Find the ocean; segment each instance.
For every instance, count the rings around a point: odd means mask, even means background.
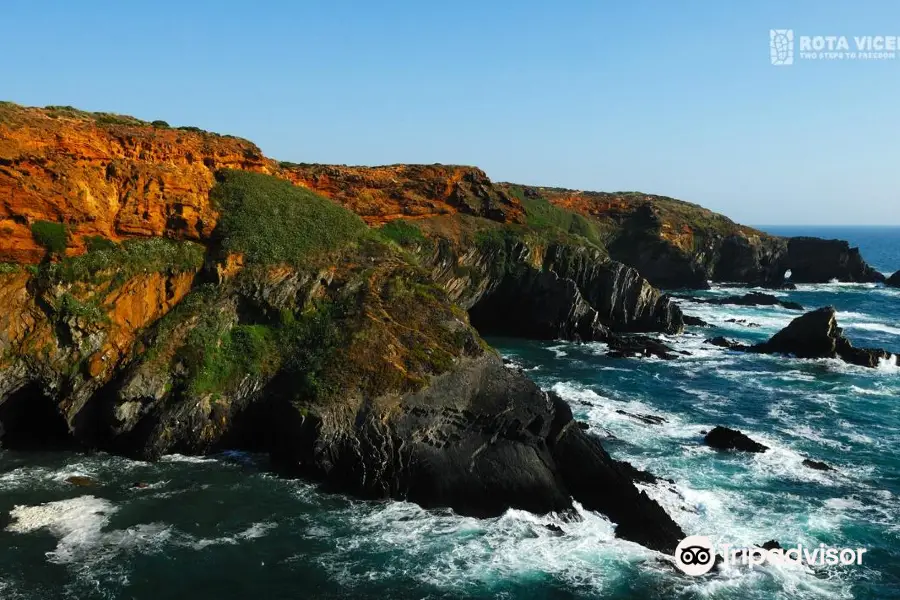
[[[488,598],[739,599],[900,598],[900,370],[894,360],[870,370],[830,360],[805,361],[781,357],[737,354],[702,343],[717,334],[747,342],[763,341],[801,313],[780,308],[724,306],[683,302],[684,311],[712,323],[712,329],[690,328],[685,336],[660,336],[687,355],[674,361],[606,358],[604,345],[489,338],[490,342],[544,388],[556,390],[603,441],[612,455],[675,482],[641,486],[688,532],[743,547],[777,539],[782,545],[833,546],[868,549],[862,565],[815,567],[737,567],[697,579],[680,573],[652,551],[614,537],[614,526],[603,517],[583,510],[580,523],[516,511],[488,520],[461,517],[448,510],[428,511],[406,502],[366,502],[322,492],[315,485],[270,474],[265,457],[232,452],[210,457],[170,456],[152,464],[101,454],[0,452],[0,597],[4,600],[96,599],[365,598]],[[881,286],[831,283],[774,293],[810,309],[833,304],[847,336],[858,346],[874,346],[900,353],[900,290]],[[849,239],[875,267],[887,273],[900,269],[900,228],[772,228],[772,233]],[[764,454],[718,453],[704,446],[701,433],[719,424],[737,428],[771,448]],[[804,458],[827,462],[834,471],[816,471],[802,465]],[[708,296],[743,293],[742,289],[716,288],[696,294]],[[81,488],[66,481],[73,476],[89,476],[93,485]],[[632,414],[651,414],[664,419],[656,424],[637,420]],[[553,522],[563,529],[562,536],[544,527]],[[759,327],[731,322],[742,319]]]

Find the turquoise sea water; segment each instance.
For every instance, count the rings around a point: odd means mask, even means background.
[[[706,535],[717,541],[749,546],[775,538],[785,545],[867,547],[864,564],[852,567],[732,569],[715,576],[692,578],[678,573],[655,553],[614,537],[614,527],[600,515],[584,512],[582,522],[560,522],[564,536],[544,528],[556,518],[511,511],[498,519],[476,520],[400,502],[369,503],[323,493],[312,485],[271,475],[264,458],[233,452],[209,458],[169,457],[154,465],[100,454],[0,452],[0,599],[111,598],[165,599],[282,598],[696,598],[737,599],[900,598],[900,370],[893,360],[872,371],[829,360],[815,361],[735,354],[702,342],[718,334],[750,342],[765,339],[799,314],[779,308],[732,307],[685,302],[684,310],[715,325],[665,340],[690,354],[675,361],[608,359],[603,344],[545,343],[506,339],[489,340],[544,387],[563,395],[614,455],[676,482],[645,487],[690,534]],[[900,352],[900,290],[873,285],[823,284],[777,294],[811,308],[832,304],[853,343]],[[851,239],[885,273],[900,268],[900,228],[876,242],[874,233],[831,229],[807,234]],[[772,449],[760,455],[718,454],[702,445],[702,432],[718,424],[735,426]],[[805,456],[829,463],[836,471],[817,472],[801,465]],[[618,411],[663,416],[665,423],[649,425]],[[95,487],[75,487],[65,481],[75,474],[95,479]],[[704,295],[744,293],[734,289],[712,289]],[[728,319],[746,319],[761,327],[728,323]]]

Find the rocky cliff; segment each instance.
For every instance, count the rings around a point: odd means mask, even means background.
[[[226,155],[226,148],[252,148],[242,141],[132,122],[122,117],[4,107],[4,211],[13,231],[4,239],[0,294],[7,309],[0,318],[0,443],[9,448],[88,447],[149,459],[171,452],[204,453],[230,447],[269,452],[278,465],[332,488],[368,498],[401,498],[481,516],[498,515],[511,506],[538,512],[572,511],[573,500],[609,516],[623,537],[669,553],[683,534],[662,508],[634,486],[631,472],[611,458],[596,439],[577,427],[566,404],[517,371],[508,369],[469,323],[467,311],[450,301],[450,292],[431,278],[432,264],[394,242],[397,230],[375,231],[353,213],[302,186],[291,184],[281,167],[265,159]],[[517,223],[516,201],[483,194],[470,169],[446,201],[462,215],[501,226]],[[187,160],[187,147],[212,160]],[[82,137],[95,155],[71,144]],[[90,191],[72,198],[70,185]],[[472,281],[462,296],[477,297]],[[163,152],[172,143],[171,161]]]
[[[705,288],[708,281],[745,283],[767,286],[778,286],[784,283],[785,273],[792,272],[791,281],[799,283],[822,283],[834,279],[851,282],[880,282],[884,277],[865,263],[858,250],[843,241],[812,238],[781,238],[741,225],[697,205],[666,197],[637,193],[611,193],[585,192],[553,188],[524,187],[507,184],[506,189],[520,188],[526,197],[545,199],[553,204],[581,214],[595,222],[611,257],[637,269],[654,285],[664,288]]]
[[[645,201],[633,212],[624,199],[613,206],[621,222],[614,223],[589,207],[517,186],[494,184],[476,168],[448,166],[344,167],[275,163],[245,140],[111,114],[86,113],[68,107],[26,108],[0,103],[0,296],[6,310],[0,317],[0,443],[10,448],[90,447],[151,459],[170,452],[205,453],[229,446],[267,452],[283,467],[336,489],[371,498],[406,498],[427,506],[449,506],[466,514],[495,515],[512,506],[538,512],[571,510],[573,501],[610,517],[622,537],[669,552],[684,534],[659,506],[633,485],[634,470],[611,459],[598,440],[577,427],[566,404],[502,362],[477,331],[544,339],[603,340],[624,354],[640,352],[640,332],[681,332],[681,311],[651,281],[701,281],[714,272],[777,280],[784,256],[815,253],[815,243],[771,239],[737,226],[733,245],[708,235],[708,222],[678,225]],[[846,277],[859,277],[864,264],[849,248],[835,246],[824,271],[796,262],[799,277],[820,277],[841,266]],[[703,213],[714,224],[725,218]]]
[[[272,173],[278,165],[263,157],[258,147],[246,140],[189,129],[177,129],[145,123],[129,117],[83,112],[65,106],[40,110],[0,102],[0,262],[38,263],[46,251],[32,237],[31,226],[39,220],[69,225],[68,253],[73,254],[84,252],[84,236],[100,236],[117,241],[134,237],[162,236],[196,241],[208,236],[215,226],[216,215],[209,202],[209,192],[214,183],[213,173],[221,167]]]

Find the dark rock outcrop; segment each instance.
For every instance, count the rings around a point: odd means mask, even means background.
[[[896,271],[891,277],[886,280],[886,285],[893,287],[900,287],[900,271]]]
[[[747,346],[738,342],[728,339],[722,336],[719,336],[705,340],[705,343],[719,347],[725,348],[731,350],[743,351],[747,350]]]
[[[601,322],[597,311],[585,301],[576,283],[569,279],[561,278],[553,271],[526,271],[514,279],[505,279],[469,311],[471,323],[484,335],[504,335],[532,339],[590,341],[607,339],[611,333]]]
[[[759,324],[747,321],[746,319],[740,319],[732,318],[727,320],[724,322],[737,324],[745,326],[749,328],[758,328],[762,326]]]
[[[709,327],[711,325],[698,317],[688,315],[684,315],[683,319],[686,326]]]
[[[848,242],[841,240],[829,240],[807,237],[795,237],[788,240],[787,253],[782,262],[783,266],[792,272],[791,281],[802,283],[826,283],[834,279],[850,282],[882,282],[886,279],[882,274],[867,264],[863,259],[858,248],[851,248]]]
[[[802,464],[807,467],[815,470],[826,471],[831,471],[834,469],[826,463],[806,458],[808,459],[804,459]]]
[[[759,292],[751,292],[741,296],[729,296],[721,298],[699,298],[695,297],[689,298],[695,302],[718,305],[762,306],[780,306],[787,309],[794,310],[804,310],[803,306],[796,302],[784,301],[772,295]]]
[[[894,354],[882,349],[857,348],[843,335],[843,331],[837,324],[835,309],[831,307],[824,307],[808,313],[796,319],[766,342],[750,346],[722,337],[707,339],[706,343],[736,351],[769,354],[783,354],[805,359],[837,358],[854,365],[872,368],[878,367],[882,360],[890,359]]]
[[[722,426],[717,426],[704,436],[704,443],[709,446],[721,450],[736,450],[754,453],[761,453],[767,451],[768,447],[753,440],[739,431]]]
[[[594,248],[554,243],[545,248],[520,238],[510,236],[492,243],[470,246],[440,238],[433,245],[420,247],[419,254],[431,268],[433,278],[444,287],[453,300],[469,311],[473,323],[481,332],[530,338],[593,341],[604,341],[623,333],[652,332],[678,333],[684,330],[682,311],[671,299],[654,288],[634,269],[613,261]],[[436,229],[446,225],[441,219],[421,224]]]
[[[553,448],[554,458],[571,493],[585,508],[603,513],[618,525],[616,531],[618,536],[666,552],[672,552],[684,534],[659,505],[642,491],[638,492],[631,482],[631,475],[611,461],[597,437],[583,435],[557,435]],[[566,404],[554,397],[558,420],[554,423],[571,422],[571,413]],[[570,430],[579,431],[577,427],[568,427],[563,433]]]
[[[824,307],[806,314],[793,320],[787,327],[776,334],[769,341],[749,348],[752,352],[787,354],[806,359],[829,358],[839,358],[849,363],[872,368],[877,367],[881,360],[890,358],[891,353],[881,349],[871,349],[855,348],[843,334],[843,330],[838,326],[835,309],[831,307]]]
[[[631,413],[621,409],[617,409],[616,412],[623,415],[630,417],[646,424],[655,425],[666,423],[666,419],[657,415],[636,413]]]
[[[676,358],[675,350],[665,344],[647,336],[630,335],[628,336],[610,336],[605,340],[610,347],[610,351],[606,355],[613,358],[646,357],[655,357],[667,360],[671,360]]]
[[[42,304],[65,305],[50,293],[81,292],[60,282],[46,288],[28,282],[29,273],[0,274],[0,298],[6,299],[7,313],[0,316],[0,356],[13,357],[0,365],[0,421],[5,429],[2,442],[33,439],[32,432],[46,431],[50,439],[151,460],[167,453],[203,454],[230,447],[271,454],[274,464],[335,490],[366,498],[402,498],[429,507],[450,507],[466,515],[495,516],[512,507],[539,513],[571,511],[574,501],[615,521],[620,537],[671,553],[684,534],[659,505],[634,486],[635,473],[610,458],[597,438],[578,426],[567,403],[554,394],[544,392],[520,371],[506,368],[467,322],[467,316],[425,272],[389,244],[372,241],[335,250],[323,267],[255,264],[238,270],[214,265],[218,280],[204,272],[180,294],[159,279],[165,304],[158,307],[125,276],[113,284],[131,290],[144,310],[130,313],[119,291],[97,307],[97,318],[44,313]],[[575,283],[546,270],[533,276],[560,282],[577,297]]]

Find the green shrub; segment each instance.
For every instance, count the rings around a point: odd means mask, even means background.
[[[40,276],[48,280],[69,283],[80,281],[96,283],[114,278],[122,282],[137,274],[155,272],[177,273],[197,270],[203,265],[205,249],[201,245],[191,242],[158,238],[127,240],[120,245],[100,237],[92,237],[85,240],[88,246],[88,252],[80,256],[67,258],[57,263],[45,264],[39,270]]]
[[[397,219],[389,222],[380,228],[380,233],[385,237],[393,241],[402,246],[424,243],[426,240],[419,227],[412,223],[401,219]]]
[[[22,266],[14,263],[0,263],[0,275],[16,273],[20,271]]]
[[[155,120],[151,122],[151,126],[158,128],[168,128],[171,126],[166,121],[162,120]]]
[[[53,254],[62,255],[66,251],[68,235],[65,224],[46,221],[37,221],[31,225],[32,238],[49,252]]]
[[[128,115],[121,115],[113,113],[97,112],[92,115],[98,125],[114,125],[137,126],[144,126],[148,124],[147,122]]]
[[[218,182],[209,195],[220,214],[215,235],[225,252],[241,253],[249,263],[264,264],[284,263],[298,265],[312,255],[338,249],[358,239],[368,228],[357,215],[308,190],[272,176],[242,171],[224,170],[217,173]]]
[[[263,376],[270,375],[282,368],[292,378],[295,391],[299,396],[310,398],[320,397],[328,388],[319,377],[332,350],[337,346],[338,329],[334,322],[334,309],[332,303],[321,303],[298,315],[286,311],[276,325],[252,324],[230,325],[218,311],[204,312],[196,326],[191,331],[179,355],[187,370],[186,388],[193,396],[220,392],[237,383],[246,375]]]
[[[118,244],[111,240],[102,236],[84,236],[83,239],[87,248],[88,252],[96,252],[114,250],[120,249],[119,248]]]
[[[57,303],[56,308],[57,313],[60,318],[68,318],[72,317],[79,318],[91,323],[104,323],[109,321],[108,316],[99,305],[94,302],[88,301],[81,301],[68,293],[64,293]]]

